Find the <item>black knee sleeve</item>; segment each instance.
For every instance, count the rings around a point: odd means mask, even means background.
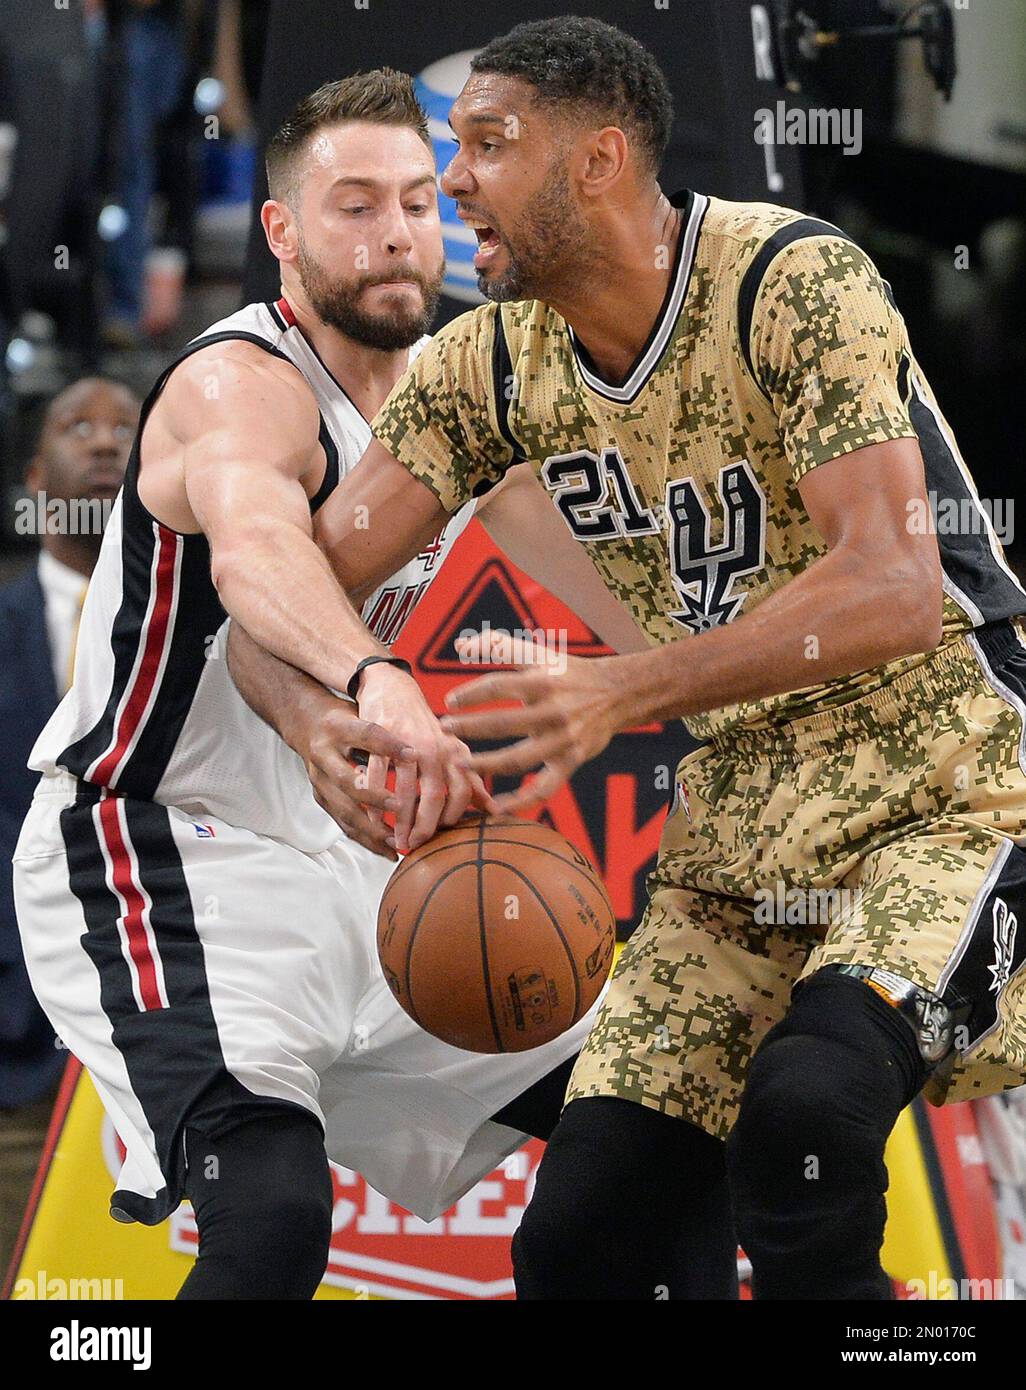
[[[331,1233],[332,1187],[321,1127],[313,1116],[289,1107],[242,1123],[214,1139],[193,1129],[186,1129],[187,1192],[195,1211],[199,1234],[199,1258],[177,1297],[181,1299],[310,1299],[324,1274]]]
[[[692,1125],[628,1101],[608,1097],[573,1100],[559,1120],[539,1169],[534,1194],[513,1242],[514,1269],[519,1299],[668,1299],[736,1297],[736,1244],[730,1216],[722,1143]]]
[[[758,1298],[887,1298],[891,1290],[878,1261],[886,1213],[884,1147],[900,1112],[922,1086],[927,1073],[912,1029],[900,1014],[861,981],[823,971],[801,988],[787,1017],[767,1034],[753,1061],[737,1123],[726,1147],[737,1234],[753,1266],[753,1291]]]

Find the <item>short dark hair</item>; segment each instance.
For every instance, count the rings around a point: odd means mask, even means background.
[[[669,140],[673,118],[673,103],[666,79],[653,55],[641,43],[617,28],[592,17],[564,16],[519,24],[508,33],[491,41],[470,63],[473,73],[489,72],[518,77],[535,86],[540,101],[568,107],[583,107],[621,127],[638,141],[652,171],[657,172]]]
[[[310,137],[321,128],[349,121],[358,121],[411,127],[432,150],[426,114],[416,96],[411,75],[384,67],[326,83],[302,99],[278,129],[268,144],[265,155],[269,196],[291,203],[297,190],[297,170],[300,156],[305,152]]]

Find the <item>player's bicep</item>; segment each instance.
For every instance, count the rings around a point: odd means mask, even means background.
[[[308,499],[300,476],[283,461],[282,456],[255,455],[233,434],[222,442],[207,438],[199,448],[194,463],[186,468],[186,490],[190,506],[201,528],[214,549],[232,542],[242,542],[246,536],[266,528],[290,524],[310,535],[311,527]]]
[[[329,560],[341,586],[356,601],[412,559],[444,526],[450,515],[430,486],[416,477],[377,440],[373,440],[357,465],[341,482],[317,513],[314,529],[315,539]]]
[[[311,395],[274,365],[222,357],[217,363],[214,392],[205,391],[202,403],[194,399],[201,378],[193,371],[180,385],[174,404],[179,417],[188,419],[182,431],[183,474],[187,499],[198,523],[213,545],[265,524],[288,522],[311,531],[305,481],[317,461],[319,416]]]
[[[843,550],[857,566],[873,571],[914,574],[928,588],[940,591],[940,563],[936,538],[926,528],[912,523],[928,506],[923,459],[916,439],[901,439],[870,446],[825,463],[806,475],[798,486],[809,517],[832,551]]]

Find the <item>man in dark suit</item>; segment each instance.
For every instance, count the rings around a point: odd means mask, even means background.
[[[69,685],[81,603],[102,541],[102,524],[121,483],[138,421],[139,401],[125,386],[98,378],[87,378],[70,385],[50,402],[26,479],[29,501],[18,509],[28,525],[41,518],[39,557],[14,581],[0,589],[0,984],[0,1275],[11,1255],[39,1157],[65,1056],[33,995],[23,963],[12,892],[11,857],[38,777],[25,766],[35,739]]]

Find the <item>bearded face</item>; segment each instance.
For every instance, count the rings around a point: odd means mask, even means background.
[[[444,258],[431,276],[405,263],[388,272],[363,272],[349,279],[330,274],[311,252],[299,231],[297,265],[301,284],[311,306],[322,322],[365,346],[383,351],[397,351],[411,346],[429,331],[438,306],[444,274]],[[371,308],[364,293],[368,287],[400,282],[417,284],[420,296],[412,295],[406,290],[376,296],[376,306]]]
[[[565,161],[555,159],[538,191],[532,196],[515,222],[511,220],[499,227],[492,223],[477,232],[481,245],[502,245],[506,252],[506,265],[501,269],[478,274],[478,288],[486,298],[499,303],[534,298],[548,298],[565,286],[579,283],[594,273],[598,259],[589,230],[572,197]]]

